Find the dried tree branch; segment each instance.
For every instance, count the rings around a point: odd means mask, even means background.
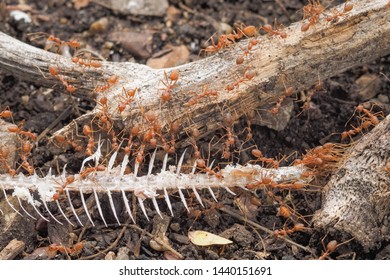
[[[389,201],[390,197],[390,171],[388,170],[390,162],[390,115],[376,127],[370,133],[366,135],[346,153],[348,155],[344,162],[334,174],[328,183],[325,188],[323,205],[321,210],[317,212],[313,220],[316,227],[323,228],[334,228],[340,231],[349,233],[368,250],[379,245],[382,240],[390,239],[388,218],[390,213]]]
[[[33,47],[20,42],[0,32],[0,69],[11,73],[23,79],[33,81],[45,86],[51,86],[59,82],[49,74],[49,66],[57,67],[66,80],[71,81],[78,89],[77,94],[94,94],[97,99],[107,95],[111,109],[110,116],[127,125],[144,122],[144,113],[151,110],[155,112],[163,126],[167,126],[174,121],[180,120],[184,133],[193,127],[197,127],[203,135],[210,133],[223,126],[224,114],[229,113],[236,119],[258,108],[270,108],[279,96],[283,95],[286,86],[292,87],[297,91],[314,85],[318,78],[325,79],[354,66],[368,62],[390,53],[390,14],[387,0],[376,0],[372,1],[355,1],[353,10],[342,17],[335,23],[326,23],[325,16],[321,17],[319,22],[307,32],[301,32],[301,22],[293,24],[286,29],[288,35],[287,39],[271,38],[266,36],[258,37],[261,41],[254,51],[250,53],[244,65],[236,65],[236,58],[246,49],[249,39],[245,40],[225,49],[206,59],[177,67],[180,73],[179,81],[172,90],[173,99],[167,102],[162,102],[160,89],[165,70],[154,70],[142,65],[131,63],[116,63],[104,62],[101,69],[79,67],[66,58]],[[368,249],[389,237],[385,224],[389,211],[388,196],[389,176],[386,170],[389,160],[389,117],[371,133],[362,139],[350,152],[348,157],[328,184],[323,208],[315,217],[316,227],[332,227],[350,233]],[[139,88],[135,101],[122,115],[116,110],[123,88],[130,89]],[[193,106],[184,105],[192,96],[191,92],[202,90],[202,86],[218,91],[218,96],[210,99],[203,99]],[[119,76],[119,82],[103,93],[96,93],[95,87],[106,82],[111,75]],[[230,92],[225,88],[249,72],[256,74]],[[75,123],[90,122],[99,108],[81,117]],[[75,125],[70,125],[64,131],[70,133]]]
[[[369,62],[390,53],[390,15],[387,1],[383,0],[373,1],[354,1],[354,9],[334,23],[327,23],[324,15],[320,16],[320,21],[307,32],[301,32],[301,21],[286,28],[287,39],[259,36],[261,42],[249,56],[245,65],[236,65],[235,60],[247,47],[248,39],[229,47],[206,59],[176,67],[180,72],[180,79],[172,91],[173,99],[167,102],[161,101],[161,80],[164,80],[164,70],[155,70],[143,65],[131,63],[119,63],[103,62],[102,69],[90,69],[78,67],[67,58],[41,50],[20,42],[0,32],[0,69],[11,73],[23,79],[30,80],[45,86],[51,86],[59,82],[50,75],[48,69],[49,65],[58,67],[67,80],[72,81],[78,89],[77,94],[96,94],[97,100],[104,94],[109,98],[112,117],[129,125],[143,121],[142,115],[145,111],[152,110],[158,115],[162,126],[166,126],[179,119],[184,133],[194,127],[198,128],[202,135],[211,133],[222,126],[224,114],[228,112],[236,119],[257,108],[268,108],[284,93],[285,87],[291,86],[297,91],[310,87],[320,78],[325,79],[354,66]],[[123,88],[139,88],[135,101],[127,111],[118,114],[117,105]],[[183,105],[192,97],[191,92],[201,91],[202,86],[217,90],[219,94],[215,99],[204,98],[192,107]],[[120,81],[102,95],[94,92],[96,85],[105,83],[110,75],[117,75]],[[243,77],[246,70],[255,73],[254,79],[242,83],[232,91],[227,91],[225,87]],[[77,119],[79,123],[90,122],[97,109]],[[70,132],[75,126],[71,125],[59,133]],[[337,8],[342,11],[343,5]]]

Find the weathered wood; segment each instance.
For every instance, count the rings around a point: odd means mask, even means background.
[[[11,260],[13,259],[23,251],[25,247],[25,243],[23,241],[19,241],[16,239],[14,239],[9,242],[9,243],[0,253],[0,260]]]
[[[347,151],[345,160],[331,178],[324,190],[324,196],[322,209],[316,213],[313,220],[316,227],[323,228],[334,228],[340,231],[349,233],[368,250],[379,245],[381,241],[390,238],[390,225],[389,221],[390,209],[390,171],[387,169],[390,163],[390,115],[368,134],[359,140],[357,144]]]
[[[249,39],[245,40],[227,48],[208,58],[177,67],[180,72],[180,79],[172,91],[173,99],[167,102],[161,101],[161,84],[160,80],[164,80],[164,70],[155,70],[143,65],[131,63],[118,63],[104,62],[101,69],[89,69],[77,66],[67,58],[41,50],[20,42],[2,33],[0,35],[0,69],[11,73],[23,79],[30,80],[45,86],[50,86],[60,82],[49,74],[48,67],[51,65],[59,68],[65,79],[72,81],[78,89],[78,94],[95,93],[98,99],[105,94],[109,99],[112,117],[117,120],[123,120],[126,125],[142,122],[144,112],[152,110],[159,116],[160,122],[164,127],[179,119],[182,127],[185,131],[197,126],[202,135],[211,133],[222,126],[224,114],[228,112],[236,119],[257,108],[269,108],[284,92],[285,86],[292,87],[297,91],[310,87],[320,78],[325,79],[354,66],[369,62],[390,53],[390,15],[387,0],[355,1],[353,10],[334,23],[327,23],[325,14],[320,17],[320,21],[307,32],[300,32],[302,21],[285,28],[288,35],[286,39],[258,36],[260,41],[243,65],[236,65],[235,60],[247,47]],[[136,99],[126,111],[119,115],[117,105],[123,88],[139,88]],[[201,92],[202,86],[217,90],[219,94],[217,98],[203,98],[198,104],[191,106],[183,105],[193,96],[190,92]],[[112,75],[117,75],[120,81],[108,91],[101,94],[94,92],[96,85],[104,83]],[[226,87],[244,75],[245,71],[252,71],[256,74],[253,79],[242,83],[232,91],[227,91]],[[66,128],[65,133],[75,129],[74,123],[89,122],[96,114],[96,109],[92,112],[88,113]],[[338,9],[343,10],[342,4]]]

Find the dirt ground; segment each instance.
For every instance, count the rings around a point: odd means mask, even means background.
[[[116,225],[114,217],[108,217],[109,228],[97,219],[95,226],[77,227],[73,228],[52,223],[29,221],[26,217],[10,231],[10,236],[26,242],[26,249],[15,258],[22,259],[76,259],[81,258],[104,259],[175,259],[178,255],[171,251],[160,250],[152,240],[152,236],[165,235],[173,249],[187,259],[314,259],[319,257],[324,249],[322,243],[327,244],[330,240],[345,241],[350,237],[337,233],[322,232],[311,227],[311,215],[321,207],[321,192],[291,192],[283,191],[275,194],[294,207],[306,227],[304,231],[292,233],[285,238],[278,237],[255,226],[260,225],[272,231],[293,226],[293,221],[282,217],[278,212],[279,205],[273,201],[262,190],[254,194],[237,191],[239,196],[233,196],[223,191],[218,193],[219,203],[213,203],[207,195],[202,195],[208,202],[204,210],[192,197],[188,197],[191,212],[187,213],[178,196],[172,195],[174,217],[159,219],[151,203],[146,204],[150,222],[138,211],[137,224],[124,227]],[[304,1],[253,1],[249,0],[229,1],[214,1],[170,0],[167,12],[162,16],[124,15],[90,1],[87,6],[77,9],[74,5],[83,1],[50,0],[46,1],[25,1],[31,9],[25,12],[31,17],[31,22],[18,21],[10,16],[3,5],[1,9],[0,31],[44,49],[43,39],[32,40],[28,33],[45,32],[66,40],[74,39],[82,42],[83,47],[110,61],[134,61],[138,63],[161,66],[173,66],[172,58],[167,61],[158,59],[175,50],[184,63],[199,59],[199,51],[206,46],[211,35],[224,33],[236,23],[258,26],[273,22],[274,18],[286,26],[301,19]],[[307,150],[328,142],[340,143],[340,133],[357,124],[357,119],[353,118],[357,104],[365,103],[376,112],[383,111],[384,116],[389,113],[390,81],[390,55],[372,63],[357,67],[324,81],[323,88],[314,94],[309,101],[303,102],[309,91],[298,93],[294,100],[294,113],[286,128],[278,132],[266,127],[253,125],[254,143],[261,148],[265,156],[279,158],[283,155],[292,155],[284,164],[288,164]],[[0,111],[8,106],[14,114],[15,123],[25,120],[24,129],[40,134],[67,108],[71,108],[68,114],[47,136],[94,107],[93,98],[78,100],[70,96],[60,86],[48,89],[32,83],[27,83],[4,72],[0,72]],[[62,166],[66,161],[68,172],[79,170],[84,155],[68,150],[66,154],[54,156],[51,150],[46,148],[46,136],[33,151],[33,165],[44,173],[51,167]],[[389,244],[384,244],[378,250],[364,253],[361,246],[352,240],[338,248],[329,258],[336,259],[390,259]],[[189,230],[202,230],[222,236],[233,241],[232,245],[200,247],[192,244],[187,236]],[[51,244],[67,244],[83,240],[84,246],[78,254],[70,255],[59,253],[52,257],[41,252]],[[5,1],[7,5],[17,5],[19,1]],[[237,127],[237,131],[246,126],[244,120]],[[326,177],[315,183],[320,185],[326,182]],[[162,212],[168,215],[169,210],[161,206]],[[128,34],[119,37],[124,30]],[[366,85],[370,90],[361,90]],[[211,139],[202,139],[204,144]],[[145,33],[149,37],[145,44]],[[8,243],[1,244],[0,250]],[[306,111],[301,108],[308,105]]]

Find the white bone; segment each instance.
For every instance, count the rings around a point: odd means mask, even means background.
[[[76,212],[72,202],[70,196],[69,190],[66,188],[65,187],[65,192],[67,196],[68,200],[68,202],[73,213],[73,214],[76,218],[79,224],[83,227],[84,227],[83,223],[80,220]]]
[[[147,220],[149,221],[149,219],[147,215],[145,207],[143,203],[143,199],[141,197],[137,197],[139,203],[142,211]]]
[[[93,226],[95,226],[91,218],[89,213],[88,208],[85,201],[84,195],[81,189],[80,188],[80,192],[79,190],[81,198],[83,207],[84,207],[84,210],[88,218],[92,225]]]
[[[99,214],[102,219],[102,220],[106,227],[108,227],[104,217],[103,214],[100,204],[100,203],[97,192],[96,193],[96,189],[93,190],[93,191],[95,199]]]
[[[7,195],[4,187],[2,186],[4,185],[1,185],[2,191],[3,189],[4,196],[8,205],[18,214],[23,217],[23,216],[10,202],[7,197]]]
[[[123,200],[127,211],[130,217],[134,224],[135,224],[135,221],[131,212],[131,211],[130,207],[129,202],[123,189],[121,191]]]
[[[120,225],[122,224],[120,223],[116,213],[114,204],[112,196],[110,190],[107,189],[107,193],[110,205],[115,218],[119,226]]]
[[[74,227],[74,225],[67,217],[63,211],[58,200],[56,200],[56,202],[57,206],[60,211],[60,212],[65,219],[70,225]]]

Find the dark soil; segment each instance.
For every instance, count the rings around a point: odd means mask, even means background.
[[[158,234],[156,228],[162,224],[168,227],[166,235],[172,247],[187,259],[309,259],[318,258],[324,249],[322,244],[334,239],[341,243],[349,238],[340,234],[323,232],[312,228],[310,223],[312,214],[321,206],[321,192],[278,192],[274,194],[296,209],[295,218],[286,219],[278,215],[279,204],[267,197],[264,191],[259,191],[255,194],[235,190],[239,195],[235,197],[223,191],[218,193],[219,203],[211,203],[212,198],[202,194],[202,198],[209,201],[204,210],[193,196],[187,198],[192,212],[187,213],[177,194],[172,196],[174,215],[167,223],[161,222],[151,203],[145,203],[150,221],[147,221],[139,209],[137,213],[137,229],[132,225],[121,235],[122,227],[115,225],[115,217],[107,217],[108,229],[97,217],[95,227],[73,228],[45,222],[25,222],[29,218],[22,219],[12,232],[12,237],[26,241],[26,251],[17,258],[47,258],[38,255],[39,248],[54,244],[68,244],[70,239],[86,241],[84,248],[78,255],[69,257],[75,259],[91,256],[113,245],[106,253],[98,255],[93,259],[111,258],[112,254],[123,256],[121,252],[133,259],[162,259],[173,258],[172,254],[160,252],[150,245],[151,237],[140,229],[144,229],[147,233]],[[33,23],[16,22],[3,13],[0,30],[27,43],[43,48],[41,39],[31,42],[27,34],[37,32],[49,33],[65,40],[76,39],[83,42],[85,46],[111,61],[134,61],[146,64],[146,58],[141,58],[115,41],[108,49],[109,36],[112,32],[127,29],[140,32],[153,31],[153,41],[150,46],[150,56],[159,53],[168,45],[186,45],[191,52],[189,60],[198,60],[198,54],[212,34],[219,32],[213,24],[223,22],[232,26],[236,23],[259,26],[276,19],[285,26],[302,18],[302,0],[282,1],[286,12],[274,1],[253,1],[249,0],[231,1],[213,1],[171,0],[169,4],[177,9],[178,15],[173,21],[165,17],[127,16],[114,13],[110,10],[93,3],[79,10],[74,9],[72,1],[52,0],[48,1],[29,1],[32,11]],[[302,110],[303,98],[309,91],[296,94],[293,116],[284,130],[275,131],[265,127],[253,125],[254,142],[267,157],[291,156],[284,164],[288,164],[307,150],[328,142],[340,143],[340,133],[357,124],[357,119],[353,118],[356,105],[364,102],[376,112],[383,111],[386,116],[389,112],[390,83],[385,77],[390,77],[390,57],[386,56],[368,65],[362,65],[325,81],[322,89],[314,94],[307,110]],[[60,87],[48,89],[32,83],[27,83],[4,72],[0,72],[0,111],[8,106],[14,114],[14,123],[25,121],[24,129],[40,134],[67,108],[70,113],[46,135],[48,136],[95,106],[93,99],[74,99]],[[77,172],[85,155],[69,150],[66,154],[58,156],[45,146],[47,142],[44,137],[33,152],[32,161],[36,168],[44,173],[51,167],[55,169],[67,162],[67,172]],[[352,241],[339,247],[330,257],[336,259],[390,259],[387,244],[375,251],[365,253],[359,244]],[[233,241],[233,245],[202,247],[192,245],[187,236],[189,230],[202,230],[226,237]],[[366,74],[374,74],[381,82],[374,97],[359,99],[357,95],[356,80]],[[301,232],[292,233],[285,239],[263,231],[245,222],[245,216],[254,222],[272,231],[292,227],[297,219],[306,225],[307,229]],[[105,32],[89,33],[90,25],[103,17],[109,18],[109,24]],[[34,228],[34,234],[27,235],[18,233],[18,226],[23,233],[26,227]],[[245,128],[245,119],[235,127],[236,131]],[[242,219],[232,216],[226,209],[238,213]],[[160,209],[168,215],[169,211],[162,202]],[[240,213],[241,207],[249,207],[249,212]],[[63,259],[70,256],[59,254],[54,259]],[[301,249],[297,244],[309,248],[311,252]],[[321,185],[325,182],[324,178],[315,184]],[[6,1],[8,5],[18,1]],[[201,139],[206,145],[209,139]],[[108,205],[108,201],[102,201],[102,205]],[[287,238],[296,243],[286,242]],[[220,135],[227,133],[221,130]]]

